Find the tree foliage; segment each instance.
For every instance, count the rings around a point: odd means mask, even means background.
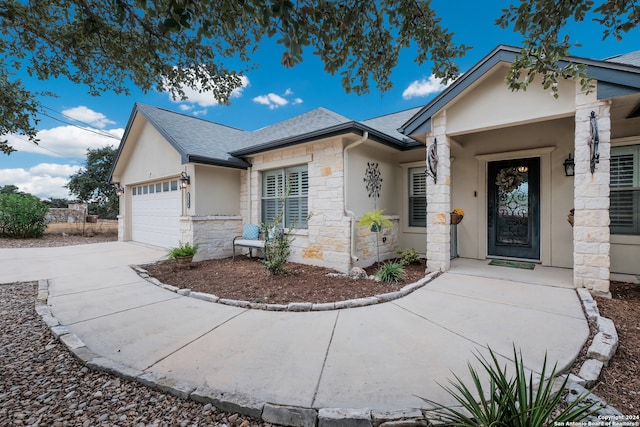
[[[69,189],[70,193],[83,203],[88,203],[89,213],[98,215],[103,218],[110,219],[114,219],[118,214],[118,198],[115,187],[109,183],[109,174],[117,153],[116,149],[109,146],[97,149],[88,149],[86,163],[84,168],[70,177],[70,180],[66,187]]]
[[[49,209],[48,206],[36,197],[28,194],[8,193],[0,194],[0,236],[14,238],[38,238],[42,236],[46,228],[46,215]]]
[[[525,89],[539,75],[545,89],[551,88],[555,96],[558,97],[557,84],[559,79],[569,78],[578,80],[584,90],[590,90],[590,82],[584,65],[563,61],[573,47],[580,46],[571,42],[571,37],[563,30],[570,21],[581,22],[591,15],[591,19],[602,25],[603,40],[611,36],[621,41],[624,34],[637,26],[640,21],[640,5],[637,5],[637,0],[611,0],[595,3],[591,0],[556,1],[552,0],[521,0],[518,6],[511,5],[508,9],[503,9],[501,17],[496,20],[496,24],[503,28],[513,27],[514,31],[521,33],[524,38],[519,56],[512,64],[507,77],[507,83],[512,90]]]
[[[93,96],[108,91],[128,94],[127,85],[132,82],[143,91],[154,89],[167,91],[176,97],[183,97],[186,88],[209,92],[220,102],[227,102],[232,91],[241,85],[240,75],[257,66],[250,59],[263,39],[275,37],[283,46],[281,63],[289,68],[302,61],[304,50],[310,50],[321,58],[327,73],[340,73],[345,91],[359,94],[369,92],[371,82],[382,92],[391,89],[390,73],[397,64],[400,51],[411,46],[416,49],[415,63],[432,61],[434,74],[447,82],[460,72],[455,62],[469,47],[453,42],[453,34],[443,26],[429,0],[192,0],[3,0],[0,6],[0,89],[4,93],[0,105],[0,134],[22,133],[35,143],[37,116],[40,106],[35,93],[28,90],[11,70],[27,69],[28,74],[42,80],[63,76],[73,82],[86,85]],[[560,31],[569,19],[583,20],[590,10],[604,27],[604,36],[620,37],[638,24],[639,10],[635,0],[608,0],[596,7],[591,0],[562,1],[542,0],[521,0],[520,5],[507,8],[496,22],[504,28],[511,26],[525,36],[522,58],[514,64],[509,84],[513,89],[523,89],[531,80],[531,74],[522,77],[523,70],[530,69],[546,77],[544,84],[552,87],[558,77],[584,78],[580,67],[558,65],[557,60],[567,54],[571,44],[567,37],[560,37]],[[0,150],[8,154],[13,149],[5,141],[0,143]]]

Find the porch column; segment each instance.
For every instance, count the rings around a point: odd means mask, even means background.
[[[450,153],[450,144],[446,132],[446,112],[444,111],[432,118],[433,130],[431,136],[427,138],[427,157],[429,153],[429,149],[435,139],[437,143],[437,181],[430,177],[426,178],[427,245],[426,249],[427,267],[427,272],[440,271],[447,271],[450,267],[450,208],[451,204]]]
[[[587,95],[579,89],[581,85],[577,84],[575,123],[575,136],[574,219],[573,237],[574,285],[586,288],[594,294],[609,294],[610,260],[609,197],[610,167],[610,103],[597,100],[595,91]],[[590,151],[589,142],[591,138],[590,119],[592,110],[596,114],[598,127],[599,143],[599,163],[596,164],[594,174],[590,170]]]

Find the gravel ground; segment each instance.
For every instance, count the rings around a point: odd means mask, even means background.
[[[254,426],[269,427],[270,425],[236,414],[219,412],[215,407],[181,399],[110,375],[93,371],[78,363],[52,335],[34,308],[37,283],[0,284],[0,402],[0,426],[141,426],[216,426],[243,427]]]

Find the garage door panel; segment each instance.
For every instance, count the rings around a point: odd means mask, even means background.
[[[180,239],[179,219],[181,214],[181,193],[179,190],[156,193],[140,194],[132,195],[132,240],[139,242],[167,248],[177,246]]]

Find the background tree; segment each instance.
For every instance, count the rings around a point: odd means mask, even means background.
[[[108,182],[109,174],[117,153],[116,149],[110,146],[106,146],[98,149],[88,149],[86,163],[84,168],[70,177],[70,180],[66,187],[79,201],[88,204],[89,214],[99,215],[103,219],[115,219],[118,214],[118,198],[115,188]]]
[[[71,204],[76,203],[75,201],[70,200],[66,198],[49,198],[51,199],[47,199],[43,200],[43,204],[44,203],[50,208],[69,208],[67,207]]]
[[[412,45],[416,50],[415,63],[431,60],[435,76],[448,81],[460,72],[455,62],[469,48],[452,42],[453,33],[444,28],[429,0],[381,0],[377,1],[337,0],[114,0],[96,1],[73,0],[3,0],[0,4],[0,92],[0,134],[23,133],[37,143],[35,127],[40,106],[35,94],[23,86],[10,70],[24,69],[41,80],[63,76],[73,82],[87,85],[93,96],[107,90],[127,94],[127,83],[131,82],[144,91],[155,89],[168,91],[176,97],[184,97],[184,88],[208,91],[220,102],[227,102],[232,90],[241,85],[240,75],[256,66],[250,58],[264,37],[276,37],[283,46],[282,65],[290,67],[302,61],[303,49],[311,49],[322,61],[328,73],[340,72],[346,92],[367,93],[371,80],[381,92],[391,89],[390,72],[397,64],[399,51]],[[531,74],[521,76],[527,68],[544,76],[544,85],[550,87],[561,76],[584,79],[583,70],[573,65],[565,67],[557,62],[573,44],[560,32],[570,19],[582,22],[590,11],[603,26],[603,35],[618,37],[638,25],[640,9],[635,0],[608,0],[595,6],[592,0],[557,1],[547,0],[521,0],[519,5],[504,10],[497,23],[504,28],[511,26],[525,37],[522,60],[514,62],[509,82],[512,89],[522,89],[532,81]],[[0,143],[0,150],[8,154],[13,149],[5,141]],[[228,63],[244,63],[239,69],[229,68]]]
[[[0,188],[0,194],[24,194],[24,193],[19,191],[19,187],[18,187],[14,185],[5,185],[1,187]]]

